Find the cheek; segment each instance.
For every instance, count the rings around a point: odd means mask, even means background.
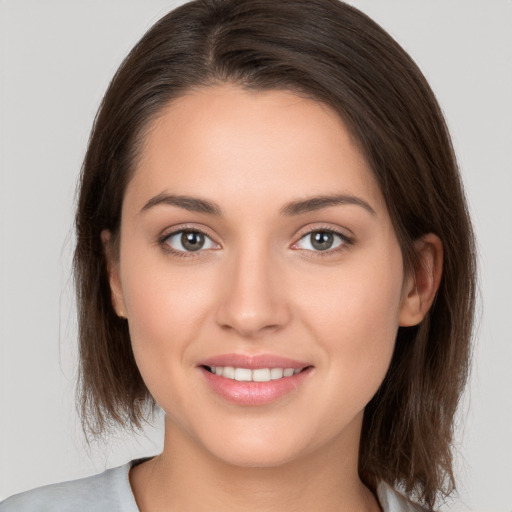
[[[162,385],[174,380],[174,386],[179,385],[181,373],[185,367],[192,365],[189,350],[206,317],[207,304],[209,300],[206,292],[210,287],[207,280],[212,278],[192,267],[183,266],[178,270],[172,268],[164,255],[155,256],[154,251],[147,254],[135,247],[131,248],[127,245],[122,256],[122,290],[127,311],[130,334],[134,355],[141,374],[148,388],[158,403],[163,406],[161,399]]]
[[[134,345],[141,343],[147,344],[164,349],[170,345],[176,349],[183,344],[197,332],[203,320],[208,301],[206,290],[208,290],[207,276],[203,276],[196,271],[182,272],[173,272],[168,268],[154,267],[134,274],[132,279],[126,278],[123,290],[127,298],[126,302],[130,320],[130,329]]]
[[[398,320],[403,276],[401,252],[389,251],[386,257],[374,258],[359,258],[344,267],[341,266],[324,279],[322,288],[312,286],[312,283],[305,283],[308,290],[308,303],[301,306],[307,313],[304,317],[310,329],[322,347],[324,356],[333,375],[347,386],[356,387],[370,399],[382,381],[387,371],[393,353],[398,326]]]

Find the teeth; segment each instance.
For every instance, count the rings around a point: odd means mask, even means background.
[[[271,380],[271,370],[267,368],[263,368],[261,369],[256,369],[251,372],[252,374],[252,380],[258,382],[266,382],[270,380]]]
[[[234,371],[234,376],[235,380],[240,381],[251,381],[252,379],[252,372],[250,369],[240,368],[236,368]]]
[[[270,379],[273,380],[279,379],[283,377],[284,370],[281,368],[272,368],[270,371]]]
[[[252,370],[244,368],[224,367],[216,366],[218,367],[210,367],[211,372],[219,376],[238,381],[252,382],[266,382],[273,380],[290,377],[301,372],[303,368],[294,369],[292,368],[261,368]]]
[[[231,379],[235,380],[235,369],[232,367],[221,367],[222,371],[222,376]]]

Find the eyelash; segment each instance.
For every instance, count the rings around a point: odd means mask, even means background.
[[[197,251],[184,251],[176,250],[169,246],[168,241],[173,236],[184,233],[198,233],[209,239],[213,241],[211,236],[203,230],[196,228],[192,228],[182,227],[182,228],[169,232],[165,233],[159,238],[158,242],[159,244],[165,252],[170,254],[173,256],[187,258],[196,256],[195,252],[200,253],[205,249],[200,249]]]
[[[323,251],[315,251],[304,249],[302,250],[308,253],[308,257],[315,258],[317,257],[324,258],[338,254],[348,249],[352,245],[354,244],[354,239],[346,235],[346,234],[331,227],[325,227],[319,226],[300,235],[299,240],[292,245],[298,244],[303,239],[316,233],[326,233],[334,235],[340,238],[342,243],[337,247]]]
[[[342,242],[339,246],[332,249],[328,249],[324,251],[316,251],[305,249],[301,249],[311,254],[308,257],[327,257],[336,254],[345,250],[350,246],[354,244],[354,240],[343,233],[331,227],[318,227],[300,235],[299,239],[292,245],[295,245],[305,238],[315,233],[326,233],[334,235],[340,238]],[[197,251],[182,251],[171,248],[167,242],[173,236],[184,233],[198,233],[208,238],[214,243],[211,237],[204,231],[200,229],[183,227],[183,228],[169,232],[164,234],[158,239],[158,243],[164,251],[174,256],[187,258],[196,256],[195,252],[200,253],[205,249],[200,249]]]

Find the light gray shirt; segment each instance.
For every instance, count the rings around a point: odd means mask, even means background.
[[[0,512],[139,512],[129,481],[129,471],[131,467],[147,459],[138,459],[119,467],[109,469],[100,474],[76,480],[44,486],[12,496],[0,503]],[[381,482],[377,490],[378,499],[384,512],[422,512],[421,508],[411,503],[404,497],[386,484]]]

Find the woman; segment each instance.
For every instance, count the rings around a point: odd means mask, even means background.
[[[165,411],[165,445],[161,456],[133,462],[91,478],[37,489],[6,500],[0,510],[64,509],[105,510],[416,510],[404,494],[429,509],[454,487],[450,450],[453,416],[466,378],[474,298],[474,253],[471,227],[450,141],[439,107],[419,70],[390,36],[360,12],[336,0],[295,1],[213,0],[188,3],[161,19],[134,48],[113,79],[98,113],[83,168],[76,222],[75,270],[79,303],[82,409],[85,430],[99,436],[111,423],[138,427],[157,405]]]

